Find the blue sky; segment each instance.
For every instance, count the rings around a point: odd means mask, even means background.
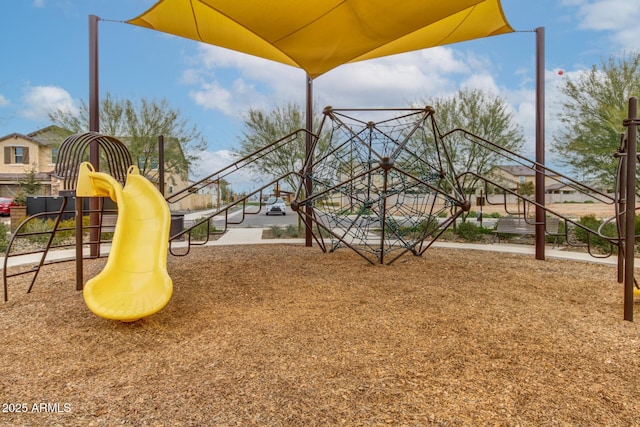
[[[92,14],[104,19],[99,24],[100,93],[110,92],[120,98],[165,98],[204,133],[209,149],[201,155],[201,164],[192,171],[196,177],[213,172],[230,161],[229,150],[237,146],[237,137],[242,128],[242,117],[250,107],[265,108],[291,101],[304,103],[304,72],[298,69],[119,22],[135,17],[154,4],[155,0],[4,0],[1,9],[5,18],[0,30],[0,40],[3,64],[0,70],[0,137],[14,132],[26,134],[49,125],[46,112],[53,107],[76,109],[80,99],[88,100],[88,16]],[[343,66],[319,77],[314,83],[314,96],[320,106],[329,105],[341,108],[374,107],[406,107],[413,103],[449,95],[463,86],[486,89],[497,93],[511,105],[533,152],[535,89],[535,34],[527,31],[544,26],[546,30],[547,132],[548,146],[557,123],[553,119],[554,101],[558,98],[557,85],[563,79],[575,77],[611,55],[640,50],[640,10],[636,0],[501,0],[509,24],[520,32]]]

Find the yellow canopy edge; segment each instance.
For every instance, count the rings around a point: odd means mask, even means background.
[[[506,20],[499,0],[338,0],[202,0],[160,0],[148,10],[128,23],[230,49],[301,68],[313,79],[342,64],[507,33],[515,31]]]

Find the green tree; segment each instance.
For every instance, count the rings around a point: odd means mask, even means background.
[[[223,179],[219,179],[219,184],[220,198],[223,203],[227,203],[231,200],[231,196],[233,192],[231,186],[229,182]]]
[[[529,181],[530,182],[526,182],[518,184],[518,194],[524,197],[528,198],[533,195],[534,195],[535,191],[535,185],[534,183]]]
[[[15,197],[14,201],[20,205],[25,205],[26,203],[27,196],[32,196],[37,195],[40,191],[42,187],[42,183],[37,179],[37,173],[36,164],[32,164],[32,168],[26,171],[26,175],[24,179],[18,181],[19,186],[19,190]]]
[[[614,57],[602,61],[599,67],[594,65],[589,71],[574,78],[567,78],[560,90],[564,96],[558,117],[563,127],[554,135],[553,150],[561,163],[571,168],[574,173],[587,177],[595,178],[610,186],[615,180],[617,161],[613,156],[619,146],[621,133],[625,131],[622,122],[627,116],[628,98],[640,95],[640,52]]]
[[[233,151],[237,157],[244,157],[292,133],[305,127],[305,114],[300,106],[292,102],[284,106],[278,106],[270,111],[255,109],[250,109],[244,121],[244,129],[239,141],[240,147]],[[284,145],[258,160],[254,164],[255,170],[262,175],[273,179],[291,172],[301,170],[305,159],[305,132],[299,132],[293,141]],[[328,144],[328,140],[325,136],[319,140],[315,155],[319,156]],[[286,181],[292,191],[297,188],[298,180],[291,175]],[[319,121],[314,118],[313,128],[318,129]]]
[[[206,143],[195,125],[190,125],[177,109],[172,108],[166,99],[154,100],[142,97],[138,100],[119,99],[108,93],[101,101],[99,114],[100,124],[100,132],[117,138],[127,145],[142,174],[149,176],[151,171],[157,168],[158,154],[158,136],[163,135],[165,139],[165,168],[185,177],[189,167],[196,165],[200,152],[206,148]],[[48,116],[53,123],[74,133],[85,132],[89,127],[89,106],[82,100],[77,114],[59,109],[51,111]]]
[[[463,129],[504,148],[517,153],[523,149],[524,139],[522,127],[515,121],[513,112],[505,101],[501,98],[477,89],[461,89],[452,97],[438,98],[424,104],[433,106],[435,111],[434,115],[437,125],[441,132],[445,133],[457,128]],[[505,158],[494,151],[486,148],[469,140],[463,133],[456,132],[450,134],[442,141],[449,155],[454,171],[444,171],[450,173],[473,172],[481,176],[487,176],[492,168],[498,163],[504,162]],[[420,141],[422,145],[412,147],[415,151],[433,165],[438,165],[434,141]],[[465,175],[460,183],[465,193],[473,192],[480,179],[472,175]]]

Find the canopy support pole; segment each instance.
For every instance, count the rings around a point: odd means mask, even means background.
[[[535,29],[536,35],[536,156],[535,191],[536,209],[535,256],[537,260],[545,260],[545,243],[546,219],[544,206],[545,204],[545,179],[544,175],[545,153],[545,78],[544,74],[545,70],[545,27],[539,27]]]
[[[313,80],[307,73],[306,78],[306,129],[307,131],[305,137],[305,162],[308,166],[312,164],[312,143],[313,121]],[[311,206],[308,205],[304,207],[307,220],[307,224],[305,236],[305,246],[310,247],[312,246],[313,238],[312,230],[313,224],[313,210]],[[311,178],[309,176],[313,171],[309,169],[305,171],[305,197],[309,197],[313,190]]]
[[[97,15],[89,15],[89,32],[90,36],[89,49],[89,132],[99,132],[100,127],[99,122],[99,76],[98,33],[98,23],[100,19]],[[90,241],[95,243],[90,243],[90,256],[95,257],[99,256],[100,248],[99,244],[100,232],[98,227],[99,223],[99,219],[100,199],[91,197],[89,200],[89,215],[91,228],[90,229]],[[96,171],[100,171],[99,164],[99,146],[97,141],[91,141],[89,149],[89,160]]]

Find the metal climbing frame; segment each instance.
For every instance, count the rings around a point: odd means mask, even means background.
[[[52,175],[60,180],[61,188],[59,192],[63,200],[61,207],[58,211],[38,213],[25,219],[14,232],[6,250],[3,272],[4,300],[8,300],[8,278],[28,274],[33,274],[27,293],[31,291],[42,266],[62,261],[46,261],[47,255],[51,249],[57,249],[74,246],[76,251],[76,289],[81,290],[83,286],[83,231],[88,228],[90,232],[90,239],[87,243],[95,250],[96,256],[100,256],[99,250],[105,214],[115,215],[118,211],[105,208],[104,201],[100,201],[97,209],[84,210],[83,198],[75,197],[75,193],[80,164],[89,157],[89,152],[92,147],[97,147],[102,170],[107,172],[123,185],[126,181],[128,167],[132,164],[131,156],[126,146],[115,138],[93,132],[71,135],[61,144],[55,170]],[[9,258],[41,253],[38,263],[31,269],[10,274],[8,272]],[[14,251],[17,242],[23,238],[42,239],[47,240],[43,250]],[[35,220],[54,216],[52,230],[40,231],[26,231],[29,223]],[[63,215],[70,214],[69,207],[71,199],[75,199],[75,228],[59,228]],[[55,238],[56,233],[75,233],[75,244],[56,244]],[[82,218],[86,212],[90,215],[90,223],[88,227],[83,226]]]
[[[324,111],[325,116],[318,134],[322,134],[322,126],[331,127],[329,141],[316,140],[311,154],[303,168],[296,198],[292,204],[323,251],[333,251],[342,246],[349,247],[371,263],[391,263],[407,252],[420,256],[461,216],[470,210],[471,205],[469,189],[484,183],[486,195],[489,186],[503,194],[505,212],[521,217],[544,230],[545,216],[557,217],[563,221],[562,234],[570,245],[586,247],[592,256],[609,257],[620,244],[620,236],[606,236],[600,230],[592,230],[582,224],[522,195],[478,169],[473,156],[459,153],[485,153],[484,162],[488,164],[516,164],[540,173],[545,181],[554,181],[596,201],[618,209],[618,199],[604,193],[463,129],[454,129],[445,133],[439,130],[432,108],[384,110],[380,109],[337,110],[327,106]],[[596,254],[591,248],[594,238],[609,245],[609,254]],[[523,207],[522,211],[508,212],[507,196],[516,197]],[[586,235],[586,243],[570,240],[569,228]],[[528,211],[543,210],[543,223],[538,223]],[[304,192],[306,179],[311,181],[313,190],[309,195]],[[312,208],[308,215],[303,207]],[[363,118],[363,114],[378,120]]]

